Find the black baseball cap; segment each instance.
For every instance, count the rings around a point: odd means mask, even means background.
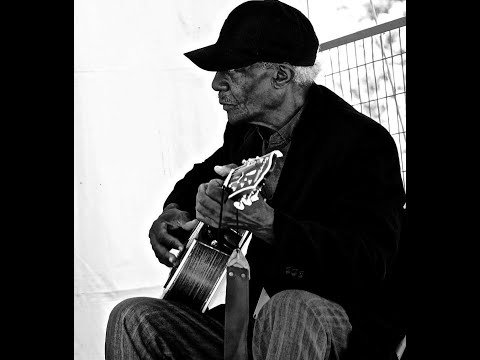
[[[298,10],[284,3],[274,0],[252,0],[241,4],[230,13],[223,25],[217,43],[183,54],[202,69],[210,71],[222,71],[244,67],[260,61],[279,63],[287,62],[295,66],[310,66],[314,64],[319,45],[314,29],[309,19]]]

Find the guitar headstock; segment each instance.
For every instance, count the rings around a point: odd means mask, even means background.
[[[242,160],[242,165],[236,168],[231,170],[229,174],[225,180],[224,185],[227,189],[229,193],[228,198],[234,200],[234,205],[237,209],[242,210],[247,206],[249,206],[255,201],[259,199],[258,194],[263,186],[263,182],[269,173],[273,166],[277,157],[282,157],[283,155],[279,150],[275,150],[267,154],[246,160]]]

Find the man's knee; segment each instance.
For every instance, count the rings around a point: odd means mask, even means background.
[[[141,323],[144,323],[147,319],[150,313],[154,312],[158,314],[161,309],[161,300],[147,297],[136,297],[132,298],[126,299],[119,303],[111,310],[108,321],[107,328],[116,328],[117,330],[121,328],[125,330],[136,327]]]
[[[263,306],[259,312],[255,324],[255,330],[258,332],[273,331],[274,327],[279,326],[283,326],[287,323],[291,323],[295,322],[297,326],[309,326],[306,322],[299,323],[295,320],[305,317],[306,312],[312,311],[311,306],[310,299],[318,296],[302,290],[286,290],[273,295]]]
[[[336,303],[313,293],[302,290],[284,290],[274,295],[261,309],[258,316],[260,318],[266,316],[269,314],[278,314],[282,313],[289,314],[303,313],[307,312],[311,313],[315,316],[325,316],[330,317],[332,316],[349,319],[343,307]]]
[[[302,290],[284,290],[272,296],[267,303],[263,306],[258,315],[259,319],[270,316],[283,314],[292,316],[299,313],[311,312],[320,313],[326,305],[335,304],[315,294]]]
[[[256,358],[264,358],[271,352],[284,354],[301,354],[300,358],[307,359],[312,357],[321,359],[328,356],[332,351],[337,352],[345,347],[348,334],[352,329],[346,312],[340,305],[312,293],[301,290],[286,290],[276,294],[263,306],[258,315],[254,328],[253,349]]]
[[[299,330],[315,333],[320,336],[339,332],[346,335],[351,331],[351,325],[348,316],[343,307],[336,303],[313,293],[302,290],[284,290],[272,296],[265,304],[259,312],[255,325],[255,330],[258,332],[263,330],[272,331],[278,326],[284,327],[288,324],[293,327]]]
[[[138,311],[138,304],[141,304],[141,298],[136,297],[132,298],[126,299],[117,304],[111,311],[109,317],[109,322],[115,321],[115,322],[130,318],[134,313]]]

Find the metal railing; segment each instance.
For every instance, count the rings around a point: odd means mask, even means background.
[[[399,154],[403,184],[406,190],[406,42],[406,16],[395,20],[372,27],[343,37],[320,44],[320,51],[319,55],[321,70],[316,82],[327,87],[336,93],[358,110],[380,123],[390,132],[396,143]]]

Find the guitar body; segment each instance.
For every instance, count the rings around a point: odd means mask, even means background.
[[[163,298],[184,303],[202,312],[206,310],[221,281],[225,276],[227,262],[236,246],[241,247],[251,235],[248,231],[242,231],[238,232],[232,229],[222,231],[223,241],[218,241],[217,230],[206,225],[202,222],[199,222],[189,238],[189,244],[185,251],[182,255],[178,267],[172,269],[169,278],[166,283]],[[231,242],[233,237],[238,245],[233,246]],[[224,238],[228,232],[228,241]]]
[[[204,313],[226,273],[226,264],[232,253],[237,248],[241,248],[251,238],[251,233],[246,230],[223,229],[219,231],[199,221],[190,235],[185,249],[179,258],[180,262],[177,267],[172,268],[161,298],[181,302]],[[283,156],[280,151],[276,150],[268,154],[244,161],[242,166],[231,170],[224,183],[224,187],[229,193],[228,199],[232,200],[237,209],[242,210],[258,199],[258,194],[264,183],[264,179],[273,168],[275,158]]]

